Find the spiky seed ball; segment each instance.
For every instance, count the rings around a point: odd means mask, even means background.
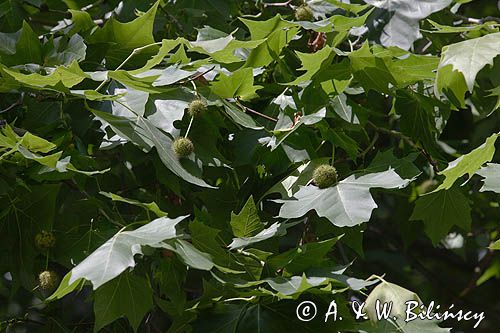
[[[39,281],[39,285],[42,290],[46,291],[50,291],[56,288],[59,283],[59,276],[56,272],[47,270],[40,273],[38,277]]]
[[[54,247],[56,242],[56,238],[54,234],[49,231],[43,230],[35,236],[35,244],[39,249],[43,250],[47,250]]]
[[[314,15],[312,9],[307,5],[302,5],[295,10],[295,16],[296,20],[301,21],[311,21],[314,19]]]
[[[313,180],[316,186],[323,189],[331,186],[337,183],[337,173],[335,168],[334,167],[327,164],[325,164],[318,166],[314,171],[313,176]]]
[[[194,148],[194,146],[192,142],[189,138],[184,137],[180,137],[174,140],[172,147],[176,155],[180,157],[184,157],[188,156],[193,152]]]
[[[190,116],[194,117],[198,115],[207,110],[207,106],[203,100],[199,99],[194,99],[188,106],[188,112]]]

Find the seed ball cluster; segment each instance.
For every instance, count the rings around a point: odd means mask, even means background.
[[[178,157],[186,157],[190,155],[194,150],[194,146],[192,142],[189,138],[184,137],[180,137],[176,139],[175,139],[172,146],[173,150]]]
[[[311,21],[314,19],[314,15],[312,9],[307,5],[302,5],[295,10],[295,16],[296,20],[301,21]]]
[[[197,116],[207,110],[207,106],[203,100],[201,99],[194,99],[188,106],[188,114],[193,117]]]
[[[337,173],[336,169],[332,166],[327,164],[324,164],[319,166],[314,170],[313,175],[313,180],[316,186],[322,189],[330,187],[337,183]]]
[[[56,288],[59,282],[59,276],[56,272],[47,270],[42,272],[41,272],[38,277],[39,281],[39,285],[42,290],[46,291],[50,291]]]
[[[56,238],[54,234],[49,231],[43,230],[35,236],[35,244],[39,249],[43,250],[47,250],[54,247],[56,242]]]

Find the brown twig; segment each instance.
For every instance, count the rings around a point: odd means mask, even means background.
[[[477,285],[477,283],[480,278],[483,274],[486,268],[488,267],[492,260],[494,256],[495,251],[491,250],[488,250],[487,254],[481,259],[476,267],[475,267],[473,275],[466,288],[460,292],[459,297],[460,298],[462,298],[469,294]]]
[[[373,138],[368,147],[357,156],[357,158],[364,158],[369,151],[374,147],[379,137],[379,133],[377,132],[375,132],[375,134]]]
[[[429,163],[432,167],[435,173],[439,173],[440,171],[437,162],[431,157],[429,153],[425,151],[422,147],[420,147],[409,137],[400,132],[379,127],[370,121],[366,122],[371,126],[377,131],[381,133],[387,134],[397,138],[401,139],[411,146],[413,148],[417,150],[427,159]]]
[[[215,66],[214,66],[209,69],[201,73],[198,73],[191,77],[187,79],[180,82],[182,84],[192,81],[194,81],[210,72],[215,69]]]
[[[245,112],[249,112],[259,116],[266,119],[274,122],[278,122],[278,120],[274,118],[261,113],[250,108],[245,106],[239,102],[239,100],[236,101],[236,102],[238,106],[240,106]]]

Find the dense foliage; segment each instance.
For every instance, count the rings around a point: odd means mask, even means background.
[[[0,327],[11,332],[281,332],[471,332],[474,321],[378,320],[356,320],[350,302],[421,300],[486,314],[477,332],[498,332],[500,301],[499,213],[500,165],[495,146],[500,130],[500,12],[495,0],[297,0],[271,3],[258,0],[124,0],[0,0]],[[303,301],[315,301],[321,314],[309,322],[297,320],[296,307]],[[335,300],[343,320],[323,322],[330,301]]]

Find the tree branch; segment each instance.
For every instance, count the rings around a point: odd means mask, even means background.
[[[274,118],[261,113],[243,105],[237,100],[236,102],[238,106],[240,106],[243,110],[243,111],[252,113],[266,119],[274,122],[278,122],[278,120]]]
[[[262,3],[262,4],[264,8],[271,7],[285,7],[292,8],[292,0],[289,0],[289,1],[278,3]]]
[[[460,298],[462,298],[469,294],[476,286],[478,281],[483,274],[484,270],[488,267],[492,260],[494,256],[494,251],[492,250],[488,250],[488,253],[479,261],[478,265],[474,268],[474,273],[466,288],[460,292],[459,297]]]
[[[5,113],[13,109],[18,106],[22,105],[24,100],[24,93],[21,93],[21,94],[18,100],[14,103],[5,109],[4,110],[0,110],[0,114]]]
[[[429,163],[432,167],[435,173],[439,173],[440,171],[437,162],[433,159],[431,155],[422,148],[420,147],[409,137],[400,132],[383,128],[380,128],[370,121],[368,121],[368,124],[373,127],[376,131],[398,138],[404,141],[408,144],[413,148],[417,150],[427,159]]]

